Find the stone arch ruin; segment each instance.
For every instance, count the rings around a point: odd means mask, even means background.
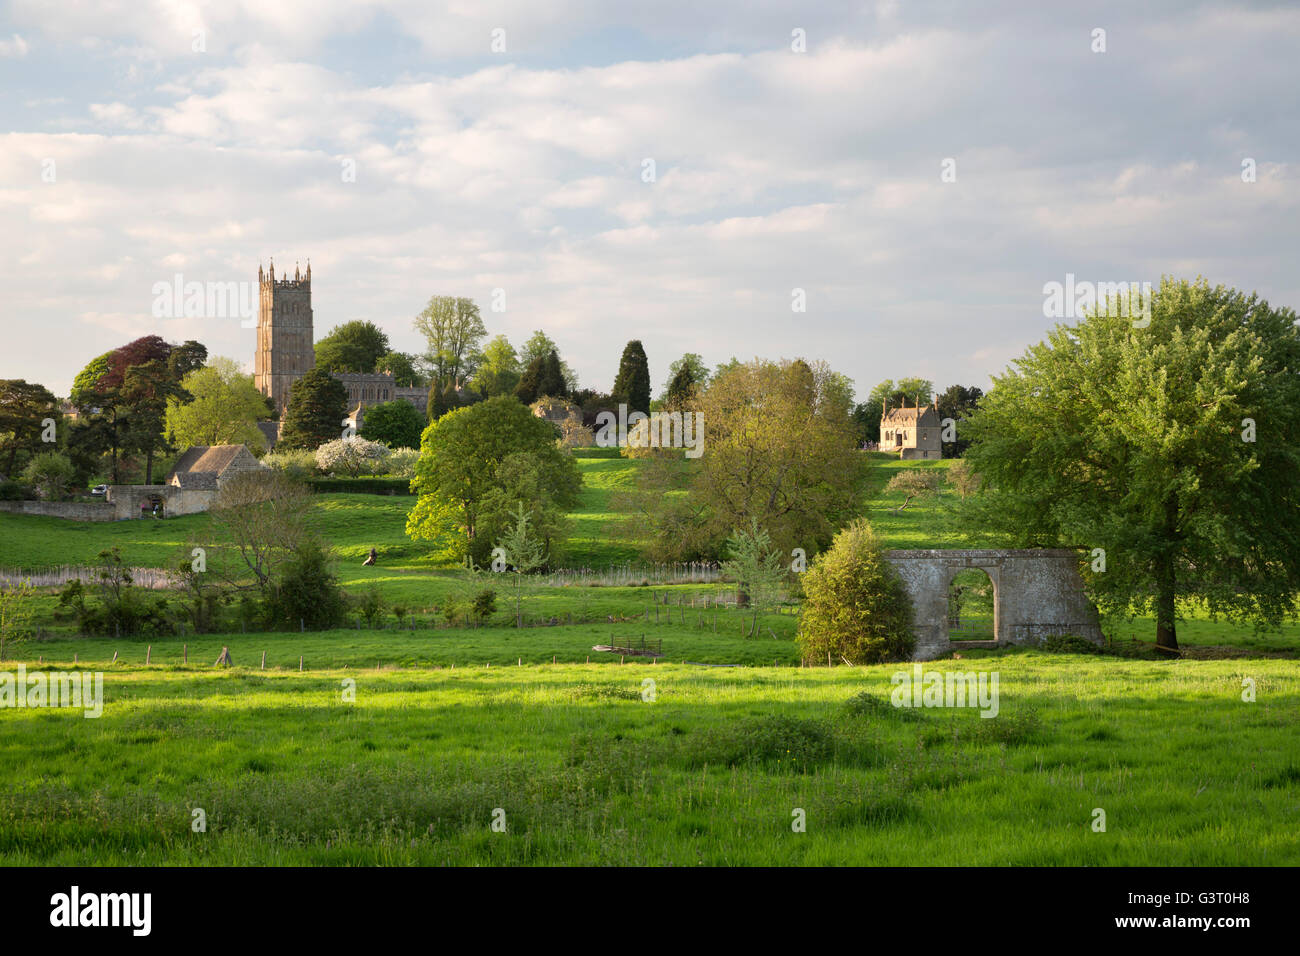
[[[960,571],[977,568],[988,574],[993,586],[994,629],[997,645],[1038,645],[1052,635],[1074,635],[1099,644],[1103,643],[1098,612],[1084,592],[1084,584],[1077,567],[1078,556],[1068,549],[974,549],[970,550],[898,550],[885,552],[885,557],[898,570],[914,606],[916,643],[913,660],[929,660],[948,654],[953,647],[948,634],[948,590],[954,576]]]

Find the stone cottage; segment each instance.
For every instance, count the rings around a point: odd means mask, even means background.
[[[933,404],[920,407],[903,407],[890,410],[886,408],[881,420],[879,451],[898,452],[900,459],[942,459],[941,422],[937,409]]]

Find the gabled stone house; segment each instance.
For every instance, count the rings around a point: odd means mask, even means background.
[[[903,407],[890,410],[886,408],[881,420],[879,450],[898,453],[900,458],[907,460],[920,459],[942,459],[941,422],[936,408],[933,404],[920,407]]]
[[[181,455],[165,484],[185,490],[218,490],[224,480],[240,472],[265,468],[243,443],[238,445],[192,446]]]

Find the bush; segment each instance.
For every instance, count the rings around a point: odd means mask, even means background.
[[[607,447],[592,446],[588,447],[581,447],[572,449],[573,457],[585,459],[616,459],[622,457],[620,448],[616,446]]]
[[[475,617],[481,622],[490,617],[496,611],[496,592],[490,588],[481,590],[473,599],[472,608]]]
[[[0,501],[17,501],[29,499],[33,492],[28,486],[21,482],[10,479],[0,481]]]
[[[363,595],[357,603],[357,609],[365,620],[368,627],[373,628],[383,613],[383,603],[379,590],[372,585]]]
[[[409,480],[414,477],[416,464],[419,459],[420,452],[417,448],[405,447],[393,448],[383,463],[383,476],[391,478]]]
[[[75,469],[68,457],[56,451],[47,451],[34,456],[23,471],[23,479],[32,485],[43,500],[58,501],[63,499],[74,480]]]
[[[1051,635],[1044,640],[1041,646],[1043,650],[1054,653],[1071,653],[1098,654],[1102,653],[1103,648],[1084,638],[1074,635]]]
[[[577,448],[584,448],[592,446],[595,440],[594,431],[584,425],[580,412],[575,409],[560,423],[561,436],[558,440],[561,447],[571,451]]]
[[[318,472],[314,451],[303,449],[284,449],[274,451],[267,454],[262,458],[262,463],[296,480],[304,480],[315,476]]]
[[[884,557],[875,535],[867,521],[860,519],[838,532],[828,550],[819,555],[804,575],[803,586],[807,597],[798,628],[798,642],[804,658],[817,663],[829,655],[834,662],[844,658],[854,665],[908,659],[914,647],[913,608],[899,575]]]
[[[98,585],[98,601],[88,600],[88,591],[80,580],[72,580],[60,592],[59,605],[55,612],[56,620],[74,619],[81,633],[110,636],[162,636],[172,633],[173,628],[167,614],[167,600],[134,586],[132,577],[121,556],[119,547],[99,553],[100,565]]]
[[[275,622],[290,628],[302,627],[317,630],[338,626],[344,620],[346,603],[331,566],[330,556],[320,542],[310,541],[301,546],[284,566],[279,579],[274,586],[271,598],[271,616]]]
[[[355,436],[337,439],[322,444],[315,452],[316,466],[325,473],[343,472],[352,477],[382,473],[384,460],[390,455],[388,447],[380,442],[375,442]]]
[[[886,492],[901,492],[904,496],[904,501],[895,511],[900,513],[907,508],[914,498],[928,498],[937,495],[939,486],[939,475],[933,471],[914,469],[906,469],[895,474],[886,487]]]
[[[307,483],[316,493],[345,493],[395,495],[411,495],[409,479],[401,478],[373,477],[360,477],[358,478],[319,478],[309,479]]]

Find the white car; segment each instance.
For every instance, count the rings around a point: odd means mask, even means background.
[[[91,488],[91,495],[96,496],[105,496],[107,491],[107,484],[100,484]]]

